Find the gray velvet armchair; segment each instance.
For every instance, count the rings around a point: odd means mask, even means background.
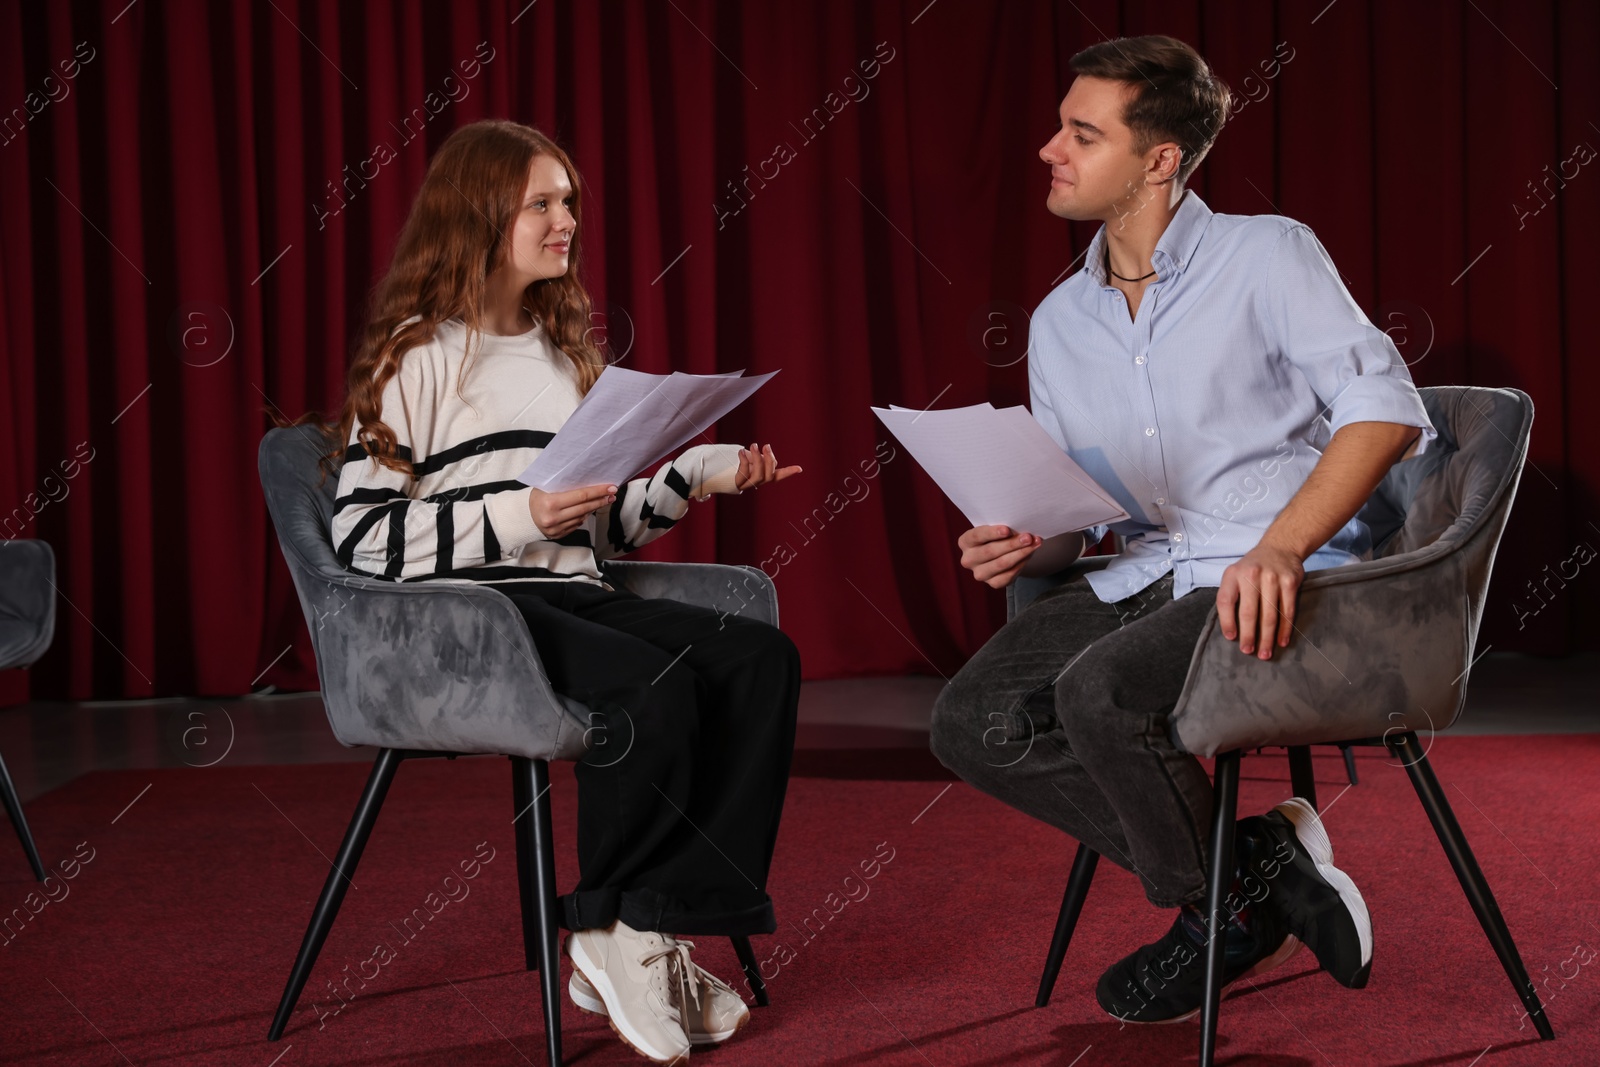
[[[319,485],[318,456],[325,444],[313,425],[271,429],[259,447],[259,471],[271,515],[310,630],[325,707],[336,739],[347,746],[372,745],[380,752],[325,884],[269,1032],[269,1040],[279,1040],[330,928],[398,764],[409,757],[499,754],[511,757],[525,964],[540,971],[549,1063],[560,1064],[559,962],[547,760],[582,758],[594,724],[587,706],[552,690],[524,620],[509,598],[487,585],[387,581],[356,575],[339,565],[329,536],[337,473]],[[778,624],[775,585],[758,567],[607,560],[601,567],[608,581],[648,598],[669,598]],[[768,999],[747,938],[732,939],[758,1004]]]
[[[1542,1038],[1554,1035],[1497,904],[1428,762],[1416,732],[1442,730],[1455,722],[1461,711],[1495,551],[1508,518],[1525,457],[1533,414],[1530,397],[1515,388],[1435,387],[1418,390],[1439,436],[1424,454],[1391,467],[1360,513],[1372,533],[1369,557],[1340,567],[1309,571],[1298,593],[1295,636],[1268,661],[1242,656],[1222,632],[1214,609],[1195,646],[1184,688],[1171,714],[1174,739],[1183,750],[1216,759],[1207,913],[1215,925],[1233,862],[1240,750],[1267,745],[1288,747],[1294,793],[1316,805],[1309,755],[1310,744],[1384,745],[1401,760],[1483,929]],[[1068,883],[1035,1004],[1047,1004],[1099,857],[1080,844]],[[1213,1062],[1222,968],[1222,938],[1210,938],[1200,1063]],[[1008,616],[1015,617],[1041,592],[1075,572],[1106,566],[1110,557],[1090,557],[1049,578],[1018,578],[1008,589]]]
[[[51,546],[43,540],[14,539],[0,541],[0,669],[22,668],[34,664],[49,647],[53,638],[55,615],[55,559]],[[0,798],[20,840],[36,879],[43,882],[46,874],[12,779],[4,763],[0,759]]]

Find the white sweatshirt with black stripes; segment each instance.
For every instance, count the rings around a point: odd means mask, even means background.
[[[382,398],[382,419],[396,435],[397,455],[412,461],[415,478],[384,466],[366,454],[353,426],[338,484],[330,534],[341,566],[365,576],[400,581],[580,581],[605,586],[596,562],[628,552],[664,534],[688,510],[690,498],[735,491],[739,444],[694,445],[650,475],[618,484],[617,500],[556,541],[540,532],[528,509],[532,488],[517,480],[569,417],[581,400],[571,362],[554,349],[541,326],[519,336],[474,335],[471,359],[466,354],[466,328],[458,318],[440,324],[431,341],[406,351]]]

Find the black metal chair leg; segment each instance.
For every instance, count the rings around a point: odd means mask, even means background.
[[[1080,843],[1078,847],[1062,902],[1049,952],[1036,997],[1036,1008],[1047,1006],[1093,877],[1099,857],[1097,852]]]
[[[279,1039],[295,1006],[333,923],[399,763],[405,756],[401,750],[383,749],[379,753],[317,903],[270,1029],[268,1039],[273,1042]]]
[[[560,974],[556,885],[549,796],[549,774],[547,761],[512,756],[513,773],[523,778],[522,792],[531,799],[531,809],[518,820],[519,854],[522,850],[522,834],[529,834],[531,849],[531,864],[535,877],[534,914],[537,925],[535,938],[546,1033],[548,1062],[553,1067],[561,1065]]]
[[[1467,898],[1514,988],[1517,992],[1542,1039],[1553,1040],[1554,1034],[1534,985],[1530,980],[1498,905],[1414,732],[1387,737],[1388,748],[1406,766],[1414,787]]]
[[[1293,794],[1307,801],[1314,809],[1318,807],[1311,755],[1310,746],[1292,746],[1287,749]]]
[[[749,940],[747,936],[735,936],[730,938],[732,942],[748,984],[755,998],[757,1006],[764,1007],[769,1006],[769,996],[763,980],[760,974],[756,959]]]
[[[529,790],[530,776],[524,760],[511,756],[516,860],[526,970],[539,970],[539,932],[534,867],[534,827],[533,797]]]
[[[0,797],[3,797],[4,806],[25,851],[36,880],[44,882],[46,875],[30,829],[26,821],[14,784],[2,759],[0,759]]]
[[[1352,746],[1346,743],[1340,745],[1349,784],[1353,786],[1358,784],[1358,778],[1356,765],[1353,754]]]
[[[1225,896],[1232,879],[1235,861],[1234,852],[1238,785],[1241,753],[1235,750],[1217,755],[1215,762],[1214,785],[1214,812],[1209,863],[1206,911],[1208,933],[1201,1024],[1200,1067],[1214,1067],[1217,1027],[1224,973],[1224,948],[1226,921]]]

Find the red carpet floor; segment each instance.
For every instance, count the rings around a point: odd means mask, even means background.
[[[47,863],[82,855],[64,897],[46,904],[0,946],[0,1062],[51,1065],[367,1065],[544,1064],[537,976],[521,969],[507,763],[499,759],[404,763],[315,974],[282,1042],[264,1036],[311,907],[367,772],[359,764],[97,772],[28,805]],[[959,783],[910,779],[900,767],[875,780],[793,779],[771,885],[783,930],[755,941],[758,955],[782,958],[768,1007],[731,1043],[693,1057],[723,1067],[747,1064],[1046,1064],[1077,1067],[1195,1062],[1197,1026],[1120,1027],[1093,1002],[1094,979],[1114,959],[1160,934],[1169,919],[1146,905],[1133,877],[1103,862],[1051,1006],[1033,1009],[1033,992],[1071,857],[1071,841]],[[1338,758],[1318,754],[1317,775],[1339,863],[1361,886],[1374,916],[1376,955],[1369,987],[1350,992],[1316,969],[1308,953],[1223,1001],[1221,1062],[1282,1065],[1600,1065],[1600,862],[1596,856],[1600,736],[1438,739],[1432,758],[1549,1009],[1558,1040],[1540,1044],[1469,910],[1404,774],[1379,750],[1360,753],[1361,785],[1345,792]],[[587,1065],[643,1063],[598,1020],[564,1003],[567,1061]],[[1242,811],[1259,812],[1289,794],[1281,751],[1246,758]],[[491,855],[475,878],[407,941],[397,927],[462,861]],[[569,765],[555,766],[553,793],[562,888],[576,880],[570,830],[575,795]],[[0,915],[22,905],[34,888],[7,826],[0,842]],[[380,942],[390,950],[365,988],[335,1015],[326,982],[366,966]],[[700,938],[695,959],[731,981],[738,971],[726,939]],[[860,863],[877,859],[876,877],[860,881]]]

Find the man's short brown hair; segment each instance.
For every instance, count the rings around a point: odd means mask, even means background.
[[[1141,155],[1155,145],[1170,140],[1180,145],[1182,156],[1175,179],[1183,185],[1208,152],[1228,118],[1231,107],[1230,90],[1191,46],[1165,34],[1105,40],[1076,53],[1069,62],[1074,74],[1124,82],[1137,86],[1138,93],[1126,104],[1122,120],[1134,134],[1134,151]]]

